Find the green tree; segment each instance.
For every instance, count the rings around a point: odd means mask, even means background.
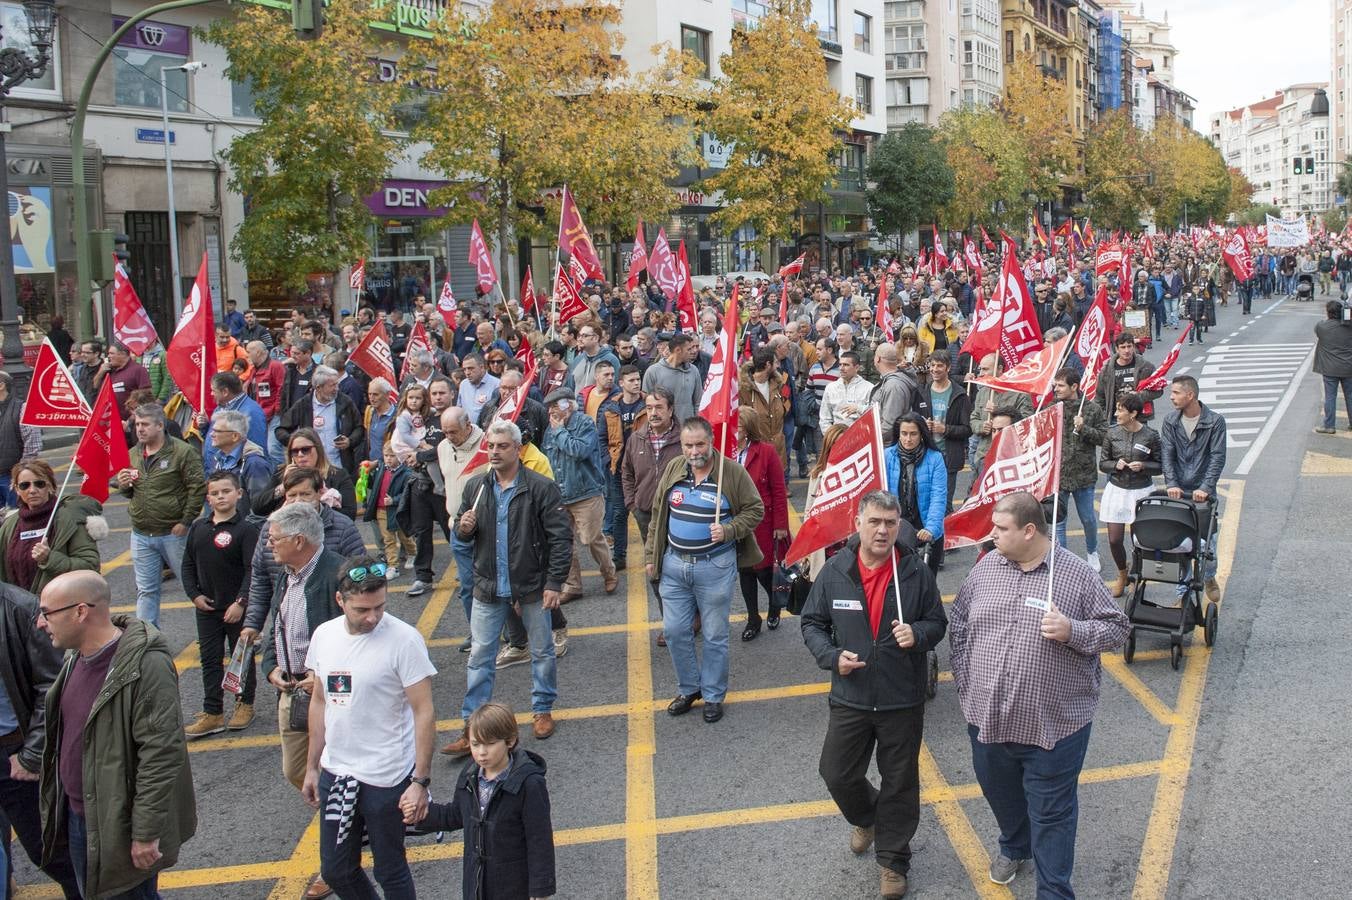
[[[939,128],[945,144],[947,161],[954,175],[955,192],[939,214],[943,222],[956,226],[964,226],[969,222],[992,223],[1004,228],[1023,220],[1026,204],[1022,197],[1030,188],[1030,173],[1027,147],[1020,133],[1009,127],[1000,112],[992,108],[966,107],[950,111],[941,118]]]
[[[1344,229],[1348,220],[1348,215],[1346,209],[1342,208],[1331,208],[1323,211],[1319,214],[1327,231],[1335,235],[1341,233]]]
[[[546,201],[549,215],[539,213],[544,191],[568,183],[591,228],[618,223],[631,228],[636,217],[655,219],[669,212],[675,201],[668,183],[677,176],[680,164],[692,161],[697,60],[667,48],[652,48],[658,64],[641,74],[632,74],[621,57],[620,9],[608,4],[579,5],[568,0],[496,0],[484,10],[456,4],[433,27],[431,40],[410,48],[408,77],[423,93],[425,108],[411,136],[428,144],[421,162],[444,175],[449,186],[432,193],[433,202],[448,207],[447,224],[466,223],[478,217],[501,254],[500,275],[510,284],[509,254],[512,235],[548,234],[558,225],[557,201]]]
[[[904,235],[922,224],[937,220],[939,209],[955,196],[954,174],[948,163],[945,145],[934,129],[920,123],[908,123],[901,130],[888,134],[875,146],[867,168],[867,180],[874,184],[867,193],[871,214],[882,234],[898,234],[899,244]]]
[[[1209,218],[1224,218],[1228,211],[1232,185],[1230,173],[1218,150],[1206,139],[1176,120],[1159,119],[1149,137],[1148,154],[1155,165],[1155,185],[1147,191],[1152,200],[1156,223],[1164,228],[1184,223],[1204,222]]]
[[[1086,135],[1084,191],[1087,207],[1086,214],[1091,216],[1096,224],[1113,229],[1136,230],[1149,209],[1147,178],[1141,177],[1150,173],[1144,137],[1127,110],[1116,110],[1105,113]]]
[[[302,287],[309,272],[333,272],[366,254],[371,215],[360,199],[377,190],[401,146],[387,131],[402,89],[377,79],[371,59],[379,54],[380,32],[370,29],[369,22],[386,20],[394,7],[361,0],[329,0],[322,37],[308,42],[297,39],[284,12],[250,4],[236,6],[233,19],[218,21],[202,32],[205,39],[224,48],[229,62],[226,72],[232,81],[251,84],[260,127],[237,136],[221,154],[229,166],[229,187],[248,199],[248,211],[231,245],[232,256],[244,264],[254,278],[276,278],[289,288]]]
[[[1236,219],[1239,224],[1246,225],[1266,225],[1266,217],[1270,215],[1277,218],[1281,218],[1281,211],[1279,207],[1269,204],[1256,204],[1251,206],[1236,214]]]
[[[795,216],[801,204],[822,201],[836,174],[835,158],[842,147],[838,135],[849,127],[854,107],[831,86],[814,25],[809,23],[810,0],[779,0],[754,26],[734,28],[730,51],[720,58],[721,71],[708,98],[705,128],[733,148],[727,166],[704,182],[706,192],[722,191],[725,204],[710,218],[727,233],[747,225],[755,228],[757,245],[774,247],[793,233]]]
[[[1335,178],[1335,192],[1345,197],[1352,197],[1352,155],[1348,155],[1338,166]]]

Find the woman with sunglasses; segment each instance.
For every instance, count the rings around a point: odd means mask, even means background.
[[[251,498],[253,512],[256,516],[265,517],[283,504],[283,479],[288,472],[296,468],[314,468],[322,474],[325,491],[321,501],[355,521],[357,504],[352,476],[343,469],[330,463],[317,432],[309,427],[298,429],[290,435],[286,449],[286,461],[273,472],[270,488]]]
[[[100,572],[100,555],[96,542],[108,535],[108,527],[98,502],[79,493],[70,494],[56,502],[58,485],[50,464],[40,459],[30,458],[19,461],[11,470],[12,488],[18,499],[18,506],[0,525],[0,580],[37,595],[57,575],[80,568]]]

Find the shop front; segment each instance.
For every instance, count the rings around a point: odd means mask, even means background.
[[[449,270],[453,292],[459,297],[474,297],[475,271],[468,261],[469,226],[446,227],[440,223],[446,208],[432,206],[429,199],[432,191],[445,186],[443,181],[408,179],[387,179],[379,190],[364,199],[375,218],[370,233],[370,252],[366,260],[366,275],[361,302],[386,311],[411,309],[416,295],[435,299]]]

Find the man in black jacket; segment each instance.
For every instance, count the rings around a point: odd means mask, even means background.
[[[521,433],[515,423],[503,420],[490,425],[485,435],[490,470],[470,479],[465,486],[455,525],[458,535],[474,545],[474,595],[471,619],[471,651],[467,671],[467,691],[461,710],[465,721],[480,706],[492,699],[499,639],[510,607],[517,607],[528,632],[532,662],[533,735],[546,740],[556,730],[551,712],[557,697],[557,673],[550,610],[558,607],[573,558],[573,531],[555,481],[520,465]],[[467,732],[441,752],[457,756],[470,753]]]
[[[361,413],[351,399],[339,390],[339,372],[329,366],[318,366],[313,370],[310,393],[285,410],[275,433],[280,444],[286,445],[292,433],[300,428],[313,428],[319,435],[329,461],[338,465],[355,478],[358,472],[358,464],[365,454],[365,430]]]
[[[832,672],[828,729],[818,769],[837,805],[853,827],[850,848],[860,855],[873,843],[881,877],[881,895],[888,899],[905,895],[911,856],[910,842],[919,823],[919,759],[927,681],[927,654],[944,638],[947,622],[935,578],[912,550],[916,535],[902,520],[898,499],[885,491],[873,491],[861,499],[856,520],[857,534],[828,562],[814,584],[802,614],[802,635],[819,666]],[[876,742],[881,785],[876,790],[866,777],[872,749]]]
[[[0,707],[0,746],[8,760],[0,768],[0,807],[34,866],[40,866],[42,857],[42,828],[39,799],[39,779],[46,733],[44,700],[62,665],[62,655],[45,636],[35,632],[38,598],[12,585],[0,583],[0,680],[7,702]],[[67,854],[56,853],[44,872],[61,886],[67,900],[77,900],[81,895]],[[10,859],[9,828],[3,829],[4,853]]]

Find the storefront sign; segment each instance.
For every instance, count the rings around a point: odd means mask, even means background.
[[[163,129],[136,128],[135,133],[135,138],[137,142],[148,143],[163,144],[165,139]],[[176,133],[170,130],[169,135],[169,144],[176,144]]]
[[[386,180],[381,190],[367,197],[365,202],[374,215],[394,217],[436,217],[444,215],[447,211],[445,207],[429,207],[430,192],[446,186],[447,182],[424,180]]]
[[[190,31],[188,27],[150,20],[146,20],[139,23],[122,36],[117,46],[133,48],[157,54],[187,57],[190,52]],[[113,30],[118,29],[127,21],[126,17],[113,17]]]
[[[703,192],[689,188],[675,188],[676,203],[683,207],[719,208],[723,202],[723,191],[717,191],[707,194]]]

